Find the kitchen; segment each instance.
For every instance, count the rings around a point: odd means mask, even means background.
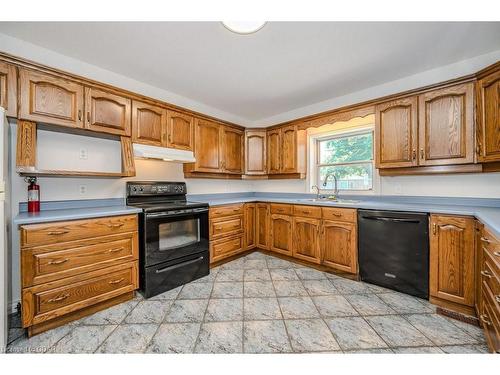
[[[214,50],[234,51],[248,79],[239,74],[245,91],[219,81],[221,93],[235,91],[240,99],[217,94],[208,103],[209,91],[230,67],[208,64],[214,76],[199,85],[198,99],[187,99],[146,83],[159,74],[174,87],[180,84],[175,75],[158,69],[147,73],[117,50],[118,58],[103,53],[110,41],[99,43],[86,61],[58,33],[64,30],[89,51],[92,35],[124,35],[112,41],[119,44],[139,25],[24,23],[0,23],[0,104],[5,110],[4,139],[8,152],[4,172],[10,217],[6,239],[8,245],[5,347],[8,353],[408,353],[496,353],[500,351],[499,259],[500,243],[500,150],[499,141],[500,51],[498,23],[432,23],[428,25],[397,25],[401,40],[422,33],[462,36],[461,55],[449,44],[432,66],[417,63],[394,74],[389,71],[405,64],[406,51],[393,50],[394,66],[375,65],[377,53],[367,54],[374,62],[353,70],[361,76],[378,68],[382,81],[361,86],[340,81],[338,89],[352,90],[309,103],[291,95],[289,78],[277,75],[268,95],[289,95],[289,103],[263,98],[254,109],[252,80],[264,85],[266,72],[247,73],[255,63],[240,56],[269,55],[277,65],[284,58],[270,53],[276,46],[273,37],[287,42],[289,35],[304,34],[301,47],[307,49],[313,35],[327,35],[308,48],[316,50],[333,37],[336,29],[349,34],[358,24],[265,22],[249,34],[235,32],[236,25],[216,22],[141,24],[146,34],[135,33],[138,42],[158,32],[174,47],[176,31],[202,49],[197,35],[204,34]],[[196,81],[201,73],[194,59],[175,58],[170,64]],[[364,39],[392,36],[397,26],[365,24]],[[290,65],[299,85],[321,75]],[[316,62],[319,72],[345,67]],[[425,34],[413,47],[425,49]],[[144,46],[145,61],[155,55]]]

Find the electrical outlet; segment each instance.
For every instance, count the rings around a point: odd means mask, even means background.
[[[88,158],[88,152],[86,148],[81,148],[79,151],[79,158],[83,160],[87,160]]]
[[[84,195],[85,193],[86,195],[87,190],[87,186],[85,185],[81,185],[80,184],[79,189],[80,194]]]

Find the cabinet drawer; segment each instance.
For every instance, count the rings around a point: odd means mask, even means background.
[[[320,219],[321,217],[321,207],[312,206],[296,205],[294,206],[293,207],[293,215],[296,216],[315,218]]]
[[[293,210],[293,206],[292,205],[282,204],[271,204],[270,207],[271,214],[291,215],[292,215]]]
[[[482,248],[491,255],[492,258],[497,267],[500,268],[500,241],[484,227],[483,232],[481,239]]]
[[[23,225],[20,230],[21,242],[21,246],[24,247],[51,244],[69,241],[108,235],[127,232],[137,231],[137,215],[128,215],[126,216],[119,216],[69,221],[41,224]]]
[[[244,236],[240,235],[236,237],[225,238],[212,242],[210,246],[211,248],[211,261],[213,262],[219,260],[243,250],[243,237]]]
[[[487,340],[489,346],[492,350],[496,352],[500,352],[500,312],[498,308],[498,303],[496,307],[492,299],[492,294],[488,287],[483,283],[482,289],[482,293],[483,303],[480,318]]]
[[[122,265],[111,267],[81,275],[33,287],[23,289],[22,306],[23,328],[28,326],[46,321],[115,297],[121,294],[137,289],[138,283],[138,273],[137,260]]]
[[[487,251],[483,251],[483,260],[481,270],[480,270],[483,283],[487,285],[493,294],[492,298],[498,307],[500,308],[500,294],[499,271],[493,262],[492,258]]]
[[[340,221],[357,222],[356,214],[356,209],[334,208],[328,208],[322,207],[322,213],[323,219]]]
[[[210,219],[210,238],[213,239],[222,237],[230,235],[234,235],[239,234],[243,232],[243,217],[241,214],[240,216],[226,217],[215,219]]]
[[[243,214],[243,204],[236,204],[238,205],[233,205],[223,206],[211,208],[210,209],[209,213],[211,218],[215,218],[220,217],[238,215]]]
[[[128,262],[138,259],[138,236],[136,231],[130,233],[101,237],[94,239],[30,248],[23,249],[21,253],[21,263],[23,287],[31,286],[111,266],[116,264]]]

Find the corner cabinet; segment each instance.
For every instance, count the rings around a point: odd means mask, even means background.
[[[25,69],[19,69],[19,119],[36,122],[45,123],[75,128],[83,128],[84,92],[84,87],[77,83],[58,77]]]
[[[244,249],[250,249],[256,247],[257,234],[256,225],[256,218],[257,212],[256,203],[245,203],[244,206],[244,221],[243,219],[245,236],[244,241]]]
[[[99,132],[125,136],[131,136],[131,99],[119,95],[94,88],[85,87],[85,105],[86,109],[84,126],[88,129]]]
[[[138,143],[156,146],[163,146],[165,143],[165,135],[167,116],[167,111],[163,108],[145,103],[136,101],[133,101],[132,106],[132,140],[134,143]]]
[[[473,312],[475,290],[474,286],[475,276],[475,251],[474,244],[475,230],[474,219],[470,217],[451,216],[431,214],[430,219],[431,234],[430,239],[430,268],[429,283],[431,302],[447,307],[451,307],[469,314]]]
[[[259,249],[268,250],[269,246],[270,238],[269,240],[270,232],[270,205],[266,203],[256,203],[256,216],[255,220],[256,230],[256,245]]]
[[[267,175],[267,149],[266,130],[245,130],[245,175]]]
[[[477,132],[478,154],[479,161],[484,162],[496,162],[500,161],[500,65],[498,65],[497,70],[479,79],[477,83]]]
[[[409,167],[415,166],[418,164],[416,156],[418,144],[417,134],[418,113],[417,109],[418,105],[417,97],[411,97],[380,104],[375,107],[376,114],[375,121],[375,139],[379,141],[376,143],[375,162],[377,168],[386,168]]]

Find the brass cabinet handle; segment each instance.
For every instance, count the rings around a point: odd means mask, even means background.
[[[482,241],[489,244],[489,243],[493,242],[491,240],[485,237],[481,237],[481,241]]]
[[[70,295],[68,294],[67,294],[57,297],[49,299],[47,302],[52,303],[61,301],[67,299]]]
[[[50,261],[49,260],[48,264],[53,265],[59,265],[67,262],[68,261],[70,260],[66,258],[66,259]]]
[[[117,284],[123,281],[124,279],[125,278],[121,278],[116,280],[110,281],[109,280],[109,284],[113,284],[111,285]]]
[[[415,160],[416,158],[416,149],[413,149],[412,154],[412,160]]]
[[[51,231],[47,233],[49,234],[47,235],[61,235],[66,234],[69,232],[67,231]]]
[[[80,110],[78,110],[78,120],[81,121],[82,119],[82,111]]]
[[[90,123],[90,111],[88,111],[87,114],[87,121],[89,125]]]
[[[420,150],[420,158],[423,159],[424,159],[424,150],[422,147]]]
[[[333,212],[332,215],[337,217],[341,217],[342,215],[342,214],[337,212]]]
[[[107,252],[112,253],[114,253],[119,252],[125,249],[122,247],[120,247],[118,248],[111,249]]]
[[[487,271],[483,270],[482,269],[480,273],[482,273],[480,274],[488,278],[492,278],[492,275]]]
[[[433,234],[435,235],[437,232],[437,224],[435,223],[433,223]]]
[[[491,323],[488,319],[488,316],[486,314],[482,314],[480,317],[481,321],[487,325],[489,325],[487,326],[491,325]]]
[[[123,223],[117,223],[113,224],[108,224],[106,225],[110,228],[118,228],[123,226],[125,224]]]

